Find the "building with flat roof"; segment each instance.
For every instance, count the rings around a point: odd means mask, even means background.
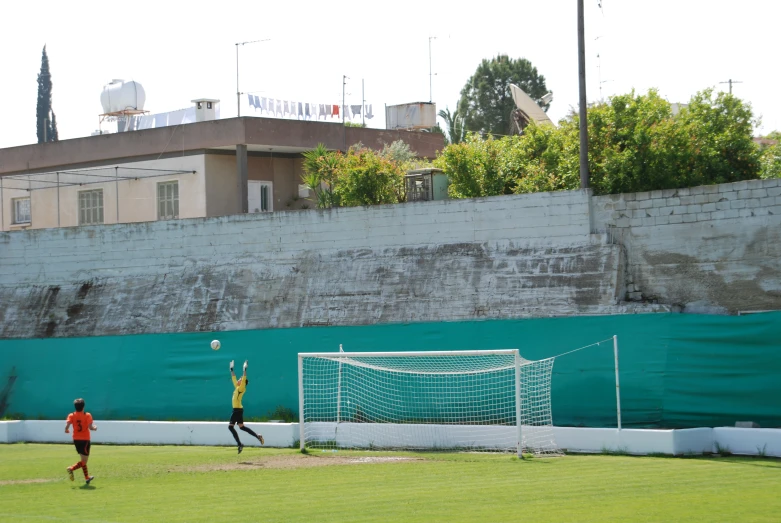
[[[313,208],[315,203],[300,189],[302,170],[302,153],[322,143],[329,149],[343,151],[357,143],[378,150],[396,140],[403,140],[421,158],[432,159],[444,146],[443,135],[427,132],[350,127],[337,123],[249,117],[208,121],[0,149],[0,230],[34,229],[85,225],[123,223]]]

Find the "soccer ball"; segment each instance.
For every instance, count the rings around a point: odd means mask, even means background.
[[[219,350],[221,346],[221,344],[219,340],[213,340],[210,345],[213,350]]]

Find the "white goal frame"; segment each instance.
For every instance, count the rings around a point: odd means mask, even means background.
[[[342,385],[342,360],[351,360],[351,358],[397,358],[455,356],[462,357],[472,357],[496,355],[512,356],[513,365],[515,370],[514,387],[516,434],[515,451],[519,457],[523,457],[522,397],[521,370],[523,366],[536,364],[550,360],[551,369],[553,357],[545,360],[526,360],[522,358],[518,349],[499,350],[443,351],[373,352],[334,352],[298,353],[299,416],[299,444],[301,451],[305,449],[307,443],[306,439],[305,426],[307,422],[305,406],[304,373],[304,359],[309,358],[317,358],[339,361],[336,408],[336,415],[337,431],[340,420],[340,416]],[[550,383],[548,383],[548,405],[550,405]],[[508,370],[509,366],[499,367],[494,370]],[[474,372],[486,372],[484,371],[467,371],[463,374]],[[428,374],[437,374],[435,371]]]

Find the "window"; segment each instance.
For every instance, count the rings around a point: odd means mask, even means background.
[[[31,201],[29,197],[21,198],[12,199],[13,219],[13,224],[24,224],[31,223]]]
[[[273,209],[273,190],[272,182],[262,181],[248,181],[248,212],[252,213],[263,212],[271,212]]]
[[[157,187],[158,219],[163,220],[177,219],[179,216],[179,199],[178,180],[171,182],[166,182],[158,183]]]
[[[103,204],[103,189],[96,190],[79,191],[78,196],[79,220],[79,225],[85,225],[100,224],[104,223]]]

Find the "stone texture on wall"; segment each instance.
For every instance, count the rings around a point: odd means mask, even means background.
[[[609,241],[623,245],[627,254],[627,297],[632,300],[655,301],[693,312],[736,313],[742,311],[781,309],[781,188],[780,179],[746,181],[726,184],[641,193],[600,196],[592,199],[593,228],[607,236]]]
[[[588,192],[564,192],[320,211],[292,212],[106,226],[0,233],[0,337],[42,337],[359,324],[612,313],[625,310],[616,305],[623,272],[621,248],[590,234]]]
[[[776,179],[645,193],[591,197],[587,190],[317,211],[294,211],[210,218],[0,233],[0,337],[38,337],[198,331],[501,318],[513,318],[673,310],[728,313],[751,310],[781,309],[781,186]]]

